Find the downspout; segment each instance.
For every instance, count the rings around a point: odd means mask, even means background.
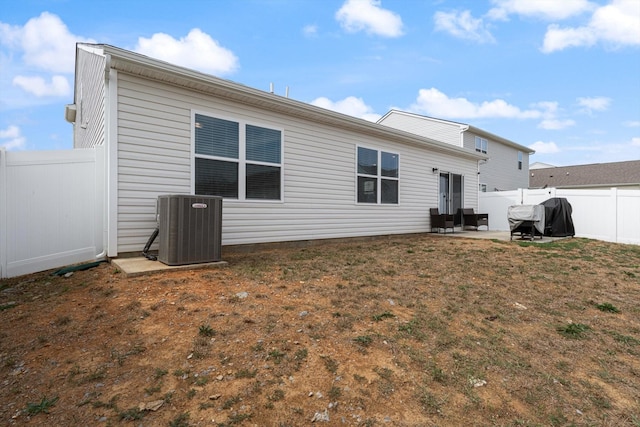
[[[465,132],[469,129],[469,125],[462,125],[464,126],[460,126],[460,147],[463,148],[464,148],[464,132]]]
[[[102,252],[96,255],[96,259],[106,259],[108,251],[108,205],[109,198],[108,189],[108,167],[107,167],[109,156],[108,148],[109,134],[109,128],[108,124],[109,120],[109,108],[110,100],[108,95],[109,91],[109,78],[111,58],[111,54],[106,54],[105,57],[104,82],[104,95],[105,97],[104,112],[105,141],[103,147],[102,172],[102,197],[103,201],[102,212]]]
[[[477,160],[476,188],[477,194],[478,207],[478,211],[481,211],[480,201],[480,197],[481,193],[479,183],[480,185],[480,164],[481,160]]]

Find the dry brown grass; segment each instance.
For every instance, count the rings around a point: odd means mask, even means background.
[[[0,281],[0,377],[0,423],[7,425],[218,425],[307,426],[316,415],[330,419],[317,424],[374,426],[483,425],[509,426],[564,425],[640,426],[640,247],[573,238],[544,245],[438,237],[426,235],[267,250],[249,254],[224,254],[229,266],[224,269],[166,273],[129,279],[107,264],[65,279],[44,273]]]

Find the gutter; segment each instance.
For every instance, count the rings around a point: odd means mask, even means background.
[[[410,144],[421,146],[427,145],[434,150],[477,160],[486,159],[484,155],[462,148],[364,120],[302,102],[283,97],[210,75],[155,59],[109,45],[89,45],[91,47],[101,46],[104,55],[111,57],[110,65],[112,69],[183,87],[192,90],[201,90],[212,95],[264,109],[267,108],[291,116],[298,117],[331,126],[337,126],[362,133]]]

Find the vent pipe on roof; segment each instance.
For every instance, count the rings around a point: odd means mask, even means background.
[[[285,97],[288,98],[289,98],[289,86],[286,86],[285,91]]]
[[[270,93],[272,93],[273,95],[274,91],[274,85],[272,81],[270,84]]]

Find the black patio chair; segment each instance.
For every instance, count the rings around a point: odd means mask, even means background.
[[[454,215],[450,214],[440,214],[438,208],[430,208],[430,217],[431,233],[435,229],[439,233],[442,228],[445,234],[447,229],[450,228],[454,233]]]
[[[473,208],[463,208],[462,210],[464,227],[470,226],[475,228],[477,232],[479,226],[486,226],[488,231],[488,214],[481,214],[483,213],[476,214]]]

